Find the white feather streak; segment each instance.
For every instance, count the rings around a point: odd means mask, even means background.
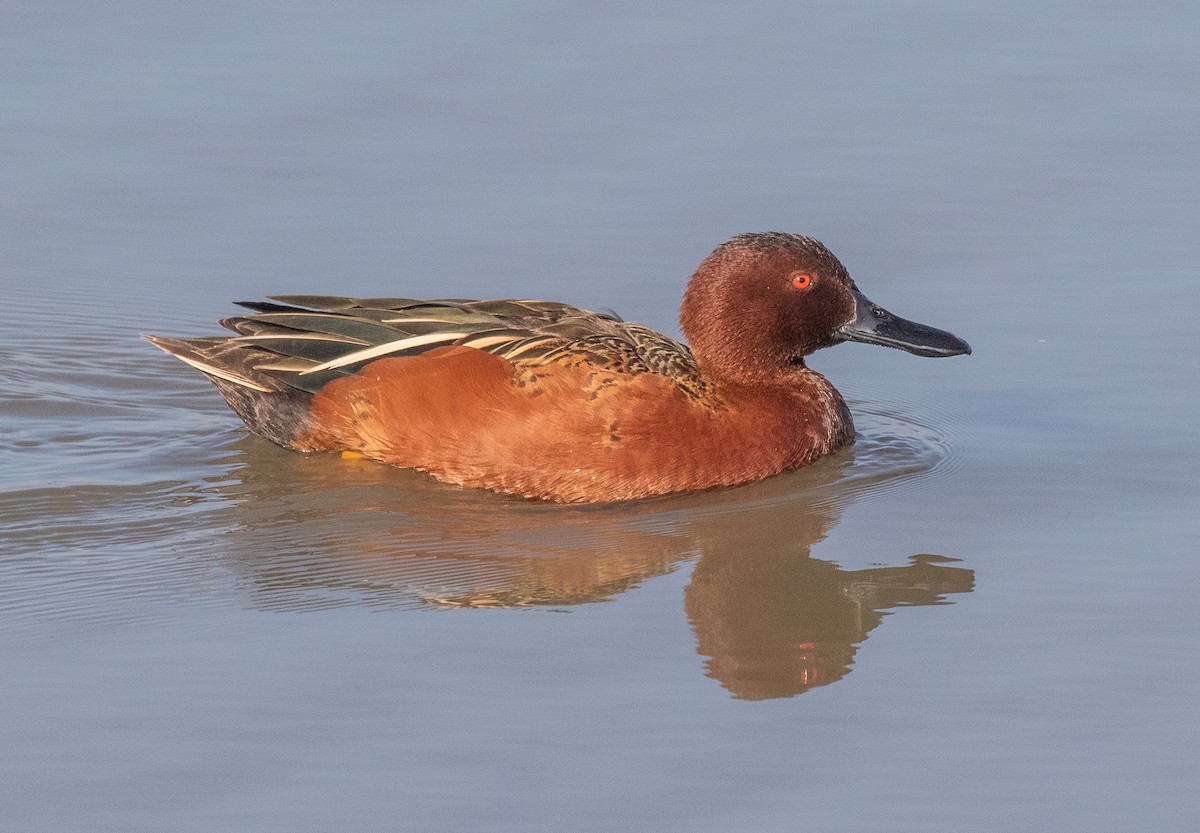
[[[425,345],[456,340],[470,334],[465,332],[442,332],[409,337],[351,353],[303,371],[299,375],[305,375],[325,370],[337,368],[385,355]]]
[[[206,374],[218,377],[239,385],[267,393],[276,392],[272,389],[260,385],[247,378],[182,355],[175,353],[175,357]]]

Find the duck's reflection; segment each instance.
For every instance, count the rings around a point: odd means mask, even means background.
[[[740,489],[611,506],[576,508],[531,503],[447,487],[416,474],[370,463],[279,452],[254,439],[238,445],[243,464],[219,489],[233,505],[233,568],[244,576],[257,605],[277,609],[353,604],[413,605],[450,607],[559,606],[608,600],[639,583],[697,560],[683,601],[709,673],[737,697],[755,699],[790,696],[839,679],[848,672],[857,647],[891,607],[944,603],[945,594],[971,592],[974,572],[933,554],[912,556],[906,565],[849,570],[809,555],[812,546],[826,537],[855,493],[887,476],[847,475],[852,452],[840,454],[806,470]]]
[[[707,672],[737,696],[746,699],[785,697],[838,680],[848,672],[859,643],[880,623],[886,610],[900,606],[944,603],[944,594],[970,592],[973,585],[973,571],[945,564],[954,560],[934,555],[915,555],[906,566],[843,571],[832,563],[809,557],[771,554],[735,562],[733,557],[701,558],[685,593],[688,616],[698,638],[700,653],[708,657]]]

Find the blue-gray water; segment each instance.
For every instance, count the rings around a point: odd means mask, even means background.
[[[27,831],[819,831],[922,830],[1192,831],[1200,827],[1200,630],[1197,613],[1200,470],[1196,264],[1200,261],[1200,11],[1192,3],[879,3],[618,4],[592,10],[527,3],[10,3],[0,15],[0,829]],[[293,455],[247,435],[203,377],[138,340],[138,333],[212,335],[233,301],[275,293],[548,298],[617,312],[671,333],[686,277],[713,246],[739,231],[796,230],[825,240],[876,302],[969,339],[975,355],[941,362],[853,344],[812,358],[851,400],[862,436],[857,446],[806,470],[743,488],[608,507],[561,508],[460,490],[363,461]]]

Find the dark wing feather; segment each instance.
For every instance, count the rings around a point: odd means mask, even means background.
[[[654,373],[671,379],[690,395],[702,395],[706,386],[690,350],[681,343],[640,325],[624,322],[613,314],[597,313],[564,304],[545,301],[377,298],[360,299],[334,296],[273,295],[268,302],[238,302],[257,314],[233,317],[220,322],[237,335],[224,338],[184,339],[150,339],[157,345],[213,377],[263,391],[284,387],[313,393],[333,379],[354,373],[365,364],[380,358],[414,355],[439,346],[462,345],[499,355],[524,372],[548,362],[584,363],[610,374]]]

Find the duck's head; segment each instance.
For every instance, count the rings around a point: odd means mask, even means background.
[[[798,235],[770,232],[739,235],[718,247],[697,269],[687,288],[681,310],[681,328],[704,371],[729,381],[755,383],[777,379],[803,365],[803,357],[816,350],[849,340],[898,348],[920,356],[941,357],[971,353],[970,345],[953,334],[894,316],[862,295],[839,260],[819,241]]]

